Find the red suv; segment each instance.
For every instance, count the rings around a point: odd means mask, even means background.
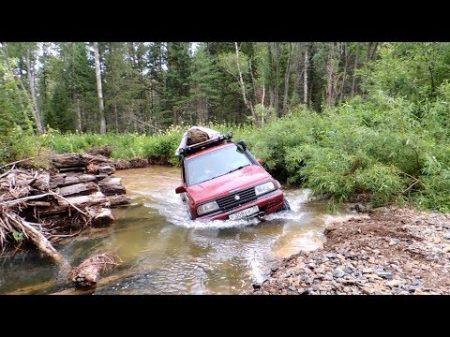
[[[190,208],[191,219],[206,220],[219,220],[248,218],[276,212],[282,210],[289,209],[289,204],[285,198],[279,182],[273,178],[253,156],[248,150],[244,140],[236,143],[231,141],[231,135],[227,135],[186,147],[180,154],[181,158],[182,178],[183,184],[176,188],[176,194],[182,194],[182,198]]]

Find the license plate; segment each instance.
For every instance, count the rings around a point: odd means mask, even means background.
[[[239,219],[253,215],[258,212],[259,212],[259,208],[258,206],[254,206],[249,208],[248,208],[238,212],[230,214],[229,217],[230,220],[235,220]]]

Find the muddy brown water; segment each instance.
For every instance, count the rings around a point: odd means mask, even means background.
[[[321,246],[324,239],[323,230],[327,222],[336,217],[328,214],[325,203],[308,201],[309,191],[302,189],[287,190],[286,194],[292,209],[267,216],[263,220],[217,221],[206,223],[189,220],[188,211],[174,191],[180,182],[179,169],[161,166],[147,168],[118,171],[116,175],[121,177],[133,202],[130,207],[113,210],[116,220],[110,228],[94,231],[90,234],[77,237],[58,249],[74,267],[94,252],[107,251],[116,253],[123,261],[123,265],[104,276],[112,281],[98,286],[94,294],[236,294],[249,288],[253,282],[261,282],[270,271],[271,263],[280,258],[289,256],[303,250],[312,250]],[[58,270],[52,263],[35,252],[19,252],[14,255],[0,258],[0,294],[47,294],[61,291],[69,286],[58,281]]]

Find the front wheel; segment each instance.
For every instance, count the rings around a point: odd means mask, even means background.
[[[291,210],[291,208],[288,201],[286,200],[288,199],[284,199],[282,210]]]

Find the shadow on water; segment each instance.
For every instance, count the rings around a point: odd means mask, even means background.
[[[178,168],[152,167],[117,172],[117,176],[122,177],[128,193],[133,199],[133,206],[126,208],[114,209],[116,220],[111,228],[95,231],[88,235],[77,237],[59,249],[74,267],[94,252],[109,251],[116,253],[123,261],[123,265],[104,277],[112,282],[99,285],[95,294],[234,294],[245,290],[254,282],[261,282],[269,272],[270,261],[295,254],[302,250],[312,250],[320,247],[324,240],[323,233],[327,206],[319,202],[308,202],[309,190],[288,190],[286,194],[292,209],[268,216],[262,221],[255,219],[248,221],[216,221],[209,223],[189,220],[187,210],[174,190],[180,183]],[[18,253],[14,257],[0,259],[0,293],[48,293],[57,290],[54,280],[57,268],[36,253]]]

